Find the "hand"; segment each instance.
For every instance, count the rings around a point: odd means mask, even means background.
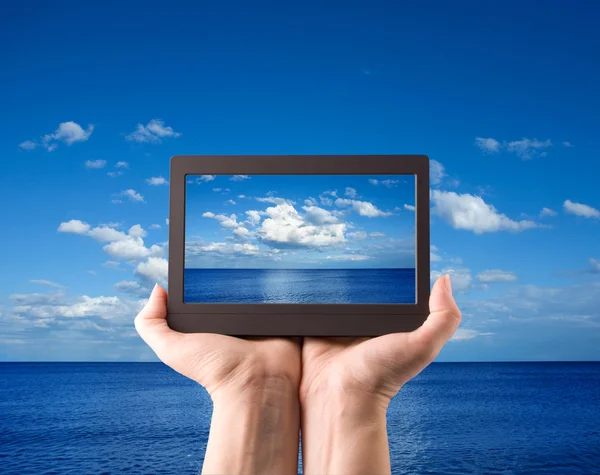
[[[287,338],[244,339],[216,334],[185,334],[174,331],[167,326],[167,293],[159,286],[155,286],[147,304],[135,319],[135,326],[139,334],[163,362],[179,373],[201,384],[212,397],[213,411],[209,437],[203,464],[203,473],[218,474],[240,474],[255,473],[279,475],[297,473],[299,428],[299,413],[298,390],[301,372],[299,343]]]
[[[300,346],[290,338],[242,339],[218,334],[198,333],[181,333],[170,329],[167,323],[167,292],[157,284],[153,290],[148,302],[135,319],[135,327],[141,337],[154,351],[162,361],[176,371],[202,385],[213,396],[223,390],[234,392],[262,389],[264,385],[275,384],[285,382],[297,388],[300,380]]]
[[[305,338],[302,350],[302,377],[299,394],[302,411],[302,434],[303,466],[305,474],[339,473],[352,474],[386,474],[391,472],[386,424],[386,413],[390,400],[404,384],[432,362],[458,327],[462,315],[452,297],[449,275],[435,281],[429,303],[431,313],[423,325],[413,332],[389,334],[375,338]]]
[[[449,276],[445,275],[436,281],[431,292],[430,303],[430,315],[421,327],[412,332],[389,334],[374,338],[305,338],[302,350],[302,378],[300,390],[300,401],[305,401],[314,395],[324,391],[335,391],[372,397],[386,405],[405,383],[419,373],[434,360],[443,346],[455,332],[461,320],[461,314],[452,296]]]

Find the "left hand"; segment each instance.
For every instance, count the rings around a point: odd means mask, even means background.
[[[148,302],[135,319],[135,327],[141,337],[154,351],[159,359],[176,371],[202,385],[214,399],[215,395],[222,393],[239,395],[269,389],[298,391],[301,372],[301,349],[298,343],[288,338],[275,338],[245,339],[217,334],[203,333],[181,333],[170,329],[167,323],[167,292],[157,284],[153,290]]]

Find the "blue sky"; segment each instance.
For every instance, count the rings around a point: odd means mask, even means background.
[[[187,176],[186,198],[186,268],[267,268],[308,269],[379,268],[415,268],[415,175],[229,175]]]
[[[346,2],[343,8],[328,2],[241,2],[135,3],[13,3],[5,7],[0,24],[2,71],[0,141],[3,169],[0,178],[3,220],[0,308],[0,360],[153,360],[153,356],[136,335],[131,322],[154,281],[165,282],[168,203],[168,159],[176,154],[267,154],[424,153],[432,158],[432,278],[449,271],[464,318],[460,330],[439,356],[441,361],[518,360],[600,360],[600,260],[599,125],[600,35],[596,23],[600,8],[595,2]]]

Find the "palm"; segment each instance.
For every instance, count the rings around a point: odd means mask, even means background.
[[[429,303],[430,314],[422,326],[412,332],[389,334],[374,338],[305,338],[302,350],[302,379],[300,387],[301,398],[305,398],[315,392],[326,388],[348,392],[360,392],[383,398],[384,401],[394,396],[403,384],[419,373],[423,369],[438,355],[441,349],[454,333],[461,320],[461,314],[452,296],[449,278],[444,281],[438,278],[433,287]]]
[[[425,357],[418,347],[419,343],[411,333],[397,333],[374,338],[306,338],[302,349],[303,378],[301,392],[305,395],[318,387],[322,387],[325,381],[346,391],[367,392],[376,396],[393,397],[402,385],[421,370],[425,363]]]
[[[281,338],[259,339],[244,339],[216,334],[183,334],[176,348],[167,358],[166,364],[182,374],[197,381],[209,391],[235,381],[246,381],[251,371],[255,374],[258,367],[265,375],[274,375],[289,377],[292,381],[300,379],[300,346],[290,339]]]
[[[193,333],[187,334],[174,331],[167,325],[167,295],[164,289],[157,286],[154,290],[148,303],[135,319],[135,326],[142,337],[164,363],[183,375],[203,385],[212,396],[217,389],[233,385],[246,385],[260,382],[261,378],[287,379],[292,382],[298,382],[300,378],[300,345],[289,338],[245,339],[210,333]]]

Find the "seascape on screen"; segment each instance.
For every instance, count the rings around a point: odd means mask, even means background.
[[[374,304],[414,304],[416,300],[415,213],[415,175],[187,175],[186,181],[184,303]]]

